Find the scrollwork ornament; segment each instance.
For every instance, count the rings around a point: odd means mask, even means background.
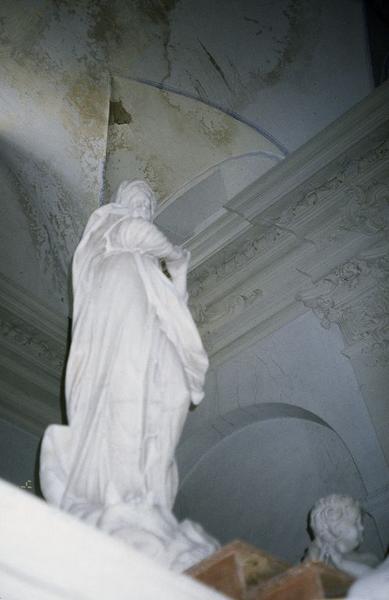
[[[346,196],[348,200],[340,228],[349,231],[356,231],[368,235],[372,235],[384,232],[389,230],[389,187],[383,183],[376,183],[365,192],[361,186],[350,186],[346,191]]]
[[[244,242],[220,253],[208,261],[205,266],[198,267],[189,277],[189,284],[190,294],[192,298],[198,298],[204,291],[208,284],[212,283],[216,283],[236,273],[276,244],[279,239],[283,234],[277,227],[272,226],[262,231]]]

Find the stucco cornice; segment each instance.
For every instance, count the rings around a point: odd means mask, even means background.
[[[389,230],[387,203],[389,195],[389,85],[384,85],[329,127],[236,197],[226,205],[227,213],[188,243],[193,255],[195,266],[190,275],[191,302],[193,311],[209,353],[215,362],[223,360],[251,341],[269,334],[307,309],[304,293],[353,260],[362,260],[363,254],[384,242]],[[378,285],[368,278],[365,282],[369,289]]]

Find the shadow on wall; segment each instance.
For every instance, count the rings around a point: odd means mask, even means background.
[[[199,522],[223,543],[239,538],[291,562],[299,561],[310,541],[307,531],[307,516],[310,509],[319,497],[332,493],[344,493],[363,500],[366,491],[357,467],[350,452],[336,432],[313,413],[287,404],[264,404],[234,411],[217,420],[202,436],[198,431],[179,448],[178,457],[182,480],[174,510],[180,519],[189,518]],[[365,545],[372,551],[383,554],[373,519],[366,523]]]
[[[0,160],[3,167],[2,176],[4,199],[1,215],[1,238],[0,254],[3,258],[1,270],[4,274],[42,299],[46,305],[65,313],[69,303],[69,271],[70,259],[78,241],[85,223],[79,212],[75,210],[73,198],[69,191],[72,187],[71,182],[65,180],[52,164],[46,162],[16,144],[0,138]]]

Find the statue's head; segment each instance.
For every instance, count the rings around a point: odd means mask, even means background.
[[[150,187],[145,181],[139,180],[132,181],[124,180],[119,186],[112,200],[115,203],[128,208],[130,213],[133,218],[142,218],[152,222],[156,205],[155,195]]]
[[[356,549],[362,541],[363,537],[362,512],[359,502],[348,496],[332,494],[317,501],[311,511],[310,518],[310,524],[315,537],[315,543],[320,547],[331,548],[341,554],[346,554]]]

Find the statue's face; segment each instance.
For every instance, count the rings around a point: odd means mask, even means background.
[[[124,181],[119,187],[115,199],[115,201],[124,207],[128,208],[130,215],[134,218],[141,218],[149,221],[153,221],[154,211],[154,206],[155,202],[153,193],[149,186],[144,181],[136,181],[132,182],[128,181]]]
[[[153,208],[151,199],[147,195],[140,193],[135,195],[131,198],[131,202],[129,207],[132,218],[141,218],[151,222],[153,218]]]
[[[341,522],[337,526],[337,534],[338,538],[335,545],[337,550],[342,554],[346,554],[356,549],[362,541],[363,537],[363,527],[361,514],[359,510],[354,508],[347,511],[342,518]]]

